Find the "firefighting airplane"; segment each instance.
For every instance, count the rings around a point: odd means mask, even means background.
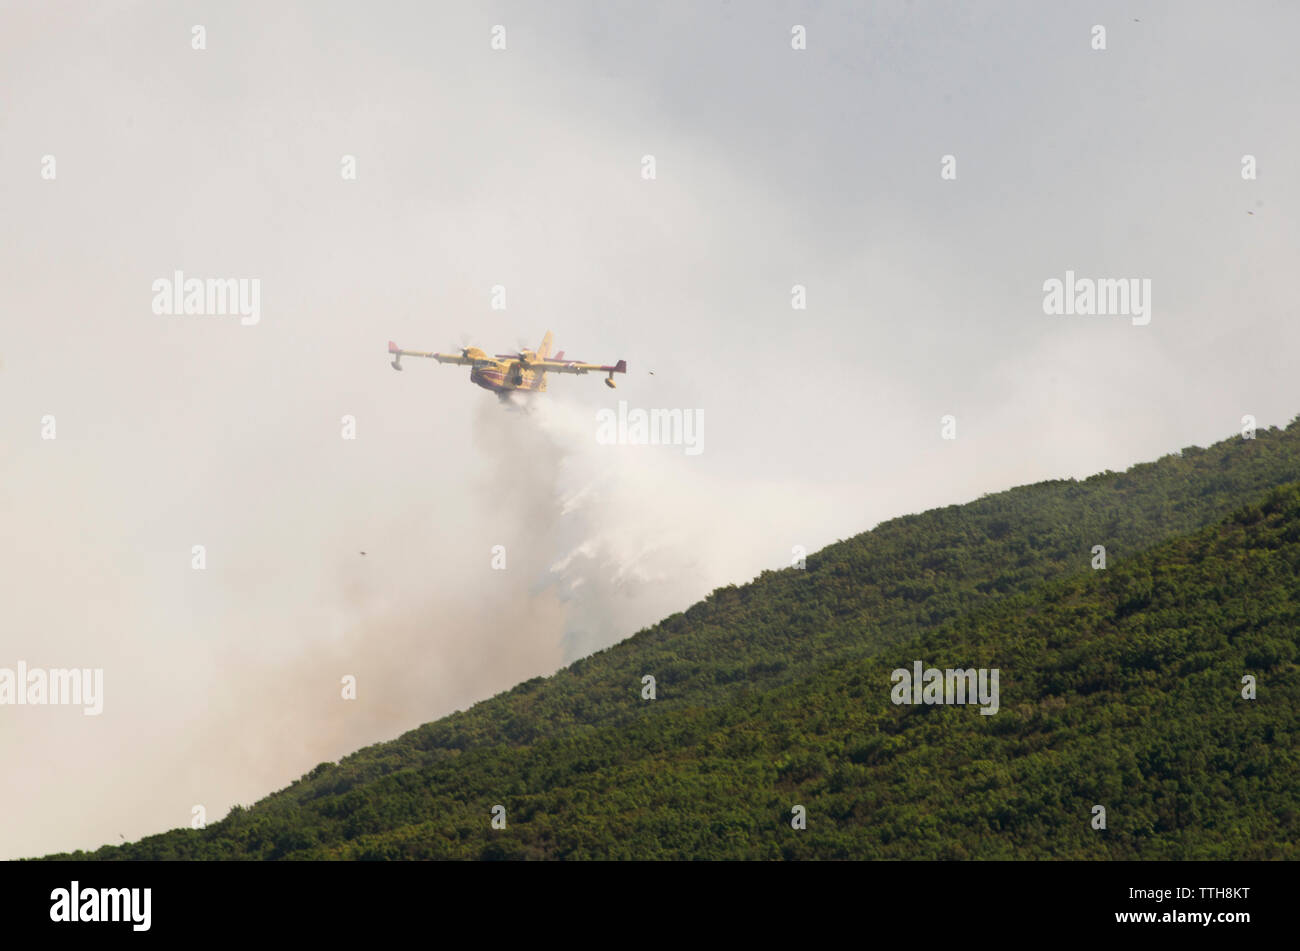
[[[563,350],[551,358],[552,334],[548,331],[536,352],[524,349],[517,353],[489,355],[477,347],[465,347],[458,353],[440,353],[403,350],[390,340],[387,351],[394,356],[391,365],[395,370],[402,370],[401,361],[402,356],[431,358],[442,364],[452,364],[471,367],[470,382],[496,393],[503,402],[508,401],[512,392],[545,392],[547,373],[585,374],[592,371],[607,372],[606,385],[615,388],[614,373],[626,373],[626,360],[620,360],[613,366],[591,364],[565,360]]]

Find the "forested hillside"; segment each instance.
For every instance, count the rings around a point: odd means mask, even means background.
[[[201,831],[180,830],[92,853],[101,858],[423,858],[428,857],[707,858],[1224,858],[1297,856],[1300,771],[1297,767],[1297,634],[1300,624],[1300,424],[1272,429],[1093,478],[1043,483],[892,521],[809,557],[806,568],[765,573],[747,586],[719,589],[703,602],[564,670],[311,772],[296,784]],[[917,660],[934,667],[999,668],[1000,711],[983,717],[975,706],[894,705],[889,672]],[[1244,675],[1258,678],[1258,699],[1241,698]],[[807,809],[807,829],[791,829],[791,807]],[[644,675],[656,677],[657,699],[641,699]],[[1106,807],[1107,829],[1091,828],[1093,806]],[[506,829],[492,829],[490,811],[505,806]],[[1092,568],[1094,545],[1105,545],[1107,568]]]

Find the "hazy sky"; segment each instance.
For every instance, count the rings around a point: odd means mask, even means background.
[[[0,858],[101,845],[189,824],[196,804],[214,821],[312,769],[609,645],[709,592],[896,516],[1023,483],[1120,468],[1237,432],[1244,414],[1281,426],[1300,411],[1296,277],[1300,6],[1279,3],[736,3],[0,3],[0,666],[104,668],[103,714],[56,706],[0,706]],[[415,349],[535,347],[548,328],[572,358],[630,364],[616,391],[594,376],[554,378],[535,416],[506,411],[460,369],[412,360],[401,375],[388,368],[387,340]],[[1152,319],[1045,315],[1043,284],[1070,269],[1081,277],[1150,279]],[[597,444],[595,412],[618,402],[703,413],[703,448]],[[154,280],[190,276],[260,281],[260,318],[154,314]],[[340,698],[344,675],[357,677],[357,700]],[[506,570],[491,568],[492,545],[506,546]],[[956,417],[957,439],[941,439],[943,415]],[[794,284],[806,286],[806,310],[791,307]],[[491,308],[492,286],[506,287],[506,309]],[[206,546],[206,569],[192,568],[192,546]],[[806,49],[792,49],[793,26],[806,27]]]

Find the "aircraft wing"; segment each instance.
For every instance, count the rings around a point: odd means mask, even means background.
[[[621,360],[615,365],[599,365],[574,361],[535,360],[527,364],[527,368],[533,370],[542,370],[549,373],[560,373],[583,374],[590,372],[626,373],[626,360]]]
[[[437,353],[415,354],[410,351],[406,351],[407,355],[429,356],[441,364],[450,364],[466,366],[474,366],[481,363],[495,363],[496,361],[489,359],[488,360],[478,359],[460,354]]]
[[[402,356],[414,357],[431,358],[442,364],[452,364],[465,366],[502,365],[499,361],[487,356],[484,352],[476,348],[468,348],[460,353],[444,353],[417,351],[400,348],[394,342],[389,341],[388,352],[394,356],[393,367],[400,370],[400,360]]]

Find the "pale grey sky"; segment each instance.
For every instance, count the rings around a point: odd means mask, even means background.
[[[118,3],[0,4],[0,514],[0,666],[103,667],[105,711],[0,706],[0,858],[99,845],[187,824],[197,803],[212,822],[310,770],[606,646],[707,593],[892,517],[1018,484],[1119,468],[1234,433],[1245,413],[1280,426],[1300,411],[1293,357],[1300,342],[1296,291],[1300,9],[1289,3],[519,3]],[[460,369],[413,362],[395,375],[384,351],[389,338],[414,349],[534,347],[548,328],[571,357],[630,364],[616,392],[591,377],[554,379],[539,417],[506,413]],[[1044,315],[1043,281],[1078,275],[1152,280],[1152,322]],[[151,282],[173,274],[261,280],[261,321],[153,314]],[[618,403],[704,412],[704,449],[596,445],[594,413]],[[358,677],[358,700],[339,699],[344,674]],[[490,569],[491,545],[506,545],[508,569]],[[807,286],[807,310],[791,310],[791,285]],[[957,417],[958,439],[940,440],[942,415]],[[207,546],[207,570],[191,569],[192,545]],[[489,308],[494,284],[507,287],[507,310]],[[807,27],[807,49],[790,49],[793,25]],[[1258,180],[1242,180],[1244,154],[1257,157]],[[357,418],[357,439],[340,438],[341,416]],[[357,180],[340,177],[342,156],[356,156]],[[506,50],[489,48],[493,25],[506,27]],[[956,156],[956,180],[939,178],[946,154]],[[1106,50],[1092,49],[1093,25],[1106,26]],[[193,25],[206,27],[206,50],[191,48]],[[44,416],[56,417],[57,439],[41,439]],[[645,154],[656,157],[656,180],[640,176]]]

